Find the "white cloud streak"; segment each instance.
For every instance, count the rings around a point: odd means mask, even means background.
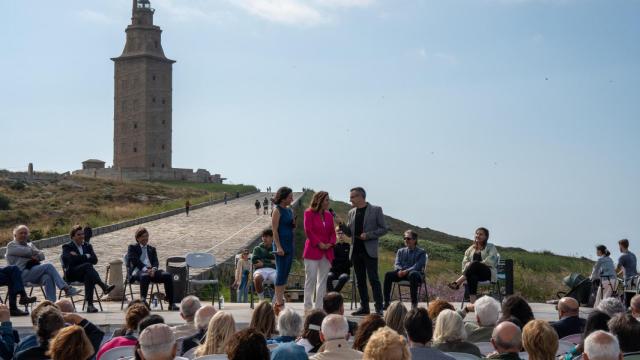
[[[114,21],[110,17],[103,13],[88,9],[85,9],[78,12],[77,15],[81,20],[92,23],[97,24],[109,24]]]
[[[231,3],[240,7],[250,14],[272,22],[280,23],[290,25],[314,26],[328,22],[329,18],[317,9],[306,3],[296,0],[233,0]]]

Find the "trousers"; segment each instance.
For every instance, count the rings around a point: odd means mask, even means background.
[[[414,306],[418,304],[418,290],[422,283],[422,274],[418,271],[410,271],[406,276],[402,278],[398,276],[398,271],[394,270],[386,273],[384,281],[384,298],[385,304],[389,304],[391,297],[391,288],[393,283],[401,281],[408,280],[410,284],[410,290],[411,302]]]
[[[99,275],[95,269],[92,264],[86,263],[70,269],[66,271],[66,279],[71,282],[76,281],[83,282],[85,291],[85,299],[88,304],[91,305],[93,304],[93,299],[95,286],[98,285],[104,290],[106,288],[105,284],[101,280]]]
[[[45,290],[45,298],[50,301],[55,302],[57,298],[56,293],[56,288],[63,289],[68,287],[68,284],[65,282],[52,264],[48,263],[46,264],[41,264],[33,266],[31,269],[25,269],[22,273],[22,279],[23,283],[29,282],[33,284],[43,285]]]
[[[360,298],[361,307],[366,310],[369,310],[369,299],[367,283],[367,276],[371,285],[376,311],[382,311],[383,307],[383,300],[382,289],[378,274],[378,259],[369,256],[365,251],[359,252],[353,251],[352,258],[353,267],[356,278],[357,286]]]
[[[323,257],[322,259],[318,260],[304,259],[305,271],[304,296],[304,310],[310,310],[313,306],[313,301],[314,289],[315,291],[315,309],[323,309],[323,299],[326,293],[326,284],[329,271],[331,267],[331,264],[327,258]]]

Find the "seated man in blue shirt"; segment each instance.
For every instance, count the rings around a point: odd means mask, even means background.
[[[384,310],[386,310],[390,304],[391,290],[392,283],[407,280],[410,284],[410,289],[412,308],[417,307],[418,301],[418,290],[421,284],[424,275],[423,272],[427,259],[427,255],[424,249],[417,247],[418,234],[411,230],[407,230],[404,234],[405,247],[398,250],[396,255],[395,264],[395,270],[386,273],[384,281]]]

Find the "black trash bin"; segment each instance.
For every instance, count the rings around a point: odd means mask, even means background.
[[[171,257],[166,260],[166,271],[172,275],[173,280],[173,284],[174,296],[173,303],[177,304],[181,302],[183,298],[187,296],[187,269],[185,257]]]

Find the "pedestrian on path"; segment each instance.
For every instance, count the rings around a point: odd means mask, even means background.
[[[287,283],[295,252],[294,247],[294,231],[296,219],[290,206],[293,202],[293,192],[291,188],[285,187],[280,187],[276,193],[274,201],[277,207],[274,211],[272,218],[272,227],[274,235],[274,241],[276,264],[276,275],[274,311],[277,315],[284,306],[284,290]]]
[[[190,208],[191,205],[189,200],[187,200],[185,204],[186,215],[187,217],[189,216],[189,212]]]
[[[254,204],[256,211],[256,215],[259,215],[259,211],[260,211],[261,204],[259,200],[260,199],[256,199],[255,203]]]
[[[227,205],[228,200],[228,196],[226,192],[224,192],[224,204]]]
[[[268,197],[265,197],[263,203],[263,215],[267,215],[268,212],[269,202],[267,198]]]

